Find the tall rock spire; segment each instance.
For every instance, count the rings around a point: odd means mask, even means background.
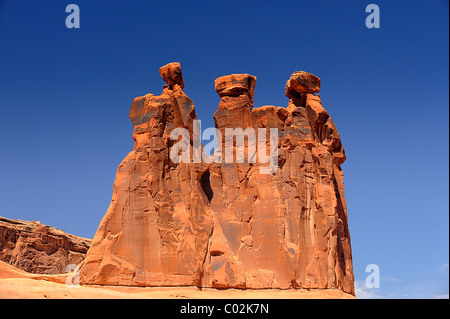
[[[243,145],[233,140],[232,149],[245,148],[248,161],[227,163],[221,162],[173,162],[170,155],[176,142],[169,137],[174,129],[183,128],[189,132],[189,144],[194,145],[195,106],[183,91],[184,81],[179,63],[170,63],[160,69],[161,76],[167,84],[160,95],[147,94],[134,100],[130,112],[130,118],[134,126],[134,148],[118,167],[111,204],[98,229],[80,272],[80,282],[88,284],[155,286],[187,286],[254,289],[261,288],[337,288],[354,295],[352,260],[341,164],[345,161],[345,154],[335,125],[316,94],[320,89],[320,78],[306,72],[294,72],[286,85],[286,94],[290,99],[287,107],[264,106],[253,108],[256,78],[248,74],[234,74],[221,77],[215,81],[215,88],[221,99],[214,117],[216,127],[224,139],[218,143],[225,145],[227,129],[249,129],[259,133],[263,129],[273,129],[276,151],[276,167],[270,174],[261,173],[260,169],[268,164],[248,160],[249,149],[253,146],[248,136]],[[271,148],[268,142],[262,146],[270,153]]]

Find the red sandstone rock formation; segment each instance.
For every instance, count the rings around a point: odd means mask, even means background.
[[[83,238],[65,233],[65,232],[49,226],[43,225],[39,222],[34,222],[10,219],[0,217],[0,260],[27,272],[37,274],[62,274],[67,272],[66,267],[70,264],[78,264],[82,262],[91,243],[90,239]]]
[[[196,118],[193,102],[183,93],[184,83],[179,63],[170,63],[159,70],[167,85],[160,96],[148,94],[133,101],[130,112],[130,118],[134,125],[134,147],[118,168],[111,204],[99,227],[81,270],[80,279],[82,283],[93,284],[153,286],[187,286],[254,289],[261,288],[337,288],[354,295],[352,262],[342,170],[340,166],[346,158],[335,125],[316,94],[320,89],[320,79],[306,72],[295,72],[287,82],[286,91],[289,101],[287,108],[271,106],[253,108],[256,77],[246,74],[235,74],[218,78],[214,84],[221,100],[214,118],[216,127],[224,137],[226,128],[277,128],[278,165],[272,174],[262,174],[260,168],[268,164],[254,163],[173,163],[169,153],[176,142],[169,138],[173,128],[187,128],[193,144],[193,122]],[[243,146],[233,143],[234,150]],[[248,150],[250,145],[247,141],[243,147]]]

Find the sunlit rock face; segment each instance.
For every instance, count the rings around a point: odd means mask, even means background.
[[[98,229],[80,272],[80,282],[87,284],[150,286],[187,286],[254,289],[267,288],[337,288],[354,295],[354,282],[343,178],[341,165],[345,160],[345,154],[335,125],[316,94],[320,89],[320,78],[306,72],[294,72],[286,84],[287,107],[266,106],[253,108],[256,77],[248,74],[234,74],[221,77],[215,81],[215,88],[221,99],[214,116],[215,126],[222,138],[218,143],[222,148],[221,160],[207,161],[194,159],[195,147],[195,123],[197,119],[193,102],[183,92],[184,82],[179,63],[171,63],[160,68],[161,75],[166,84],[160,96],[149,94],[134,99],[129,116],[134,126],[134,148],[121,163],[117,172],[111,204]],[[250,129],[258,133],[265,129],[265,139],[258,137],[257,146],[248,139],[242,144],[235,140],[230,148],[235,152],[243,149],[247,161],[225,161],[227,129]],[[171,154],[178,141],[171,138],[171,132],[176,128],[186,129],[191,150],[188,162],[174,162]],[[260,161],[262,151],[276,155],[275,162]]]

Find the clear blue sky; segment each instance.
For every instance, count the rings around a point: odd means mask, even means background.
[[[36,220],[80,236],[92,237],[109,204],[117,166],[133,147],[132,128],[128,113],[133,98],[148,93],[161,94],[163,82],[158,72],[160,66],[173,61],[181,62],[186,86],[185,92],[193,100],[203,127],[213,126],[212,116],[218,106],[219,98],[214,89],[214,78],[231,73],[249,73],[257,76],[255,107],[265,105],[287,106],[288,100],[284,95],[285,82],[293,71],[306,70],[322,79],[321,99],[337,126],[348,158],[343,167],[355,274],[359,297],[410,298],[448,296],[449,230],[449,2],[444,0],[414,1],[243,1],[117,1],[57,0],[35,1],[0,0],[0,215],[10,218]],[[365,8],[368,3],[378,3],[381,13],[381,29],[367,29]],[[381,272],[381,287],[375,290],[364,287],[367,264],[378,264]],[[71,3],[79,4],[81,29],[67,29],[65,7]]]

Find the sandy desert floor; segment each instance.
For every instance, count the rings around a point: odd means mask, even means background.
[[[29,274],[19,270],[3,262],[0,262],[0,299],[117,299],[140,299],[144,298],[155,299],[170,299],[174,298],[181,299],[243,299],[355,299],[355,297],[336,289],[286,290],[269,289],[257,290],[249,290],[229,289],[225,290],[207,289],[199,289],[195,287],[134,287],[112,286],[74,285],[68,285],[60,282],[65,282],[65,275],[60,275],[50,276]]]

